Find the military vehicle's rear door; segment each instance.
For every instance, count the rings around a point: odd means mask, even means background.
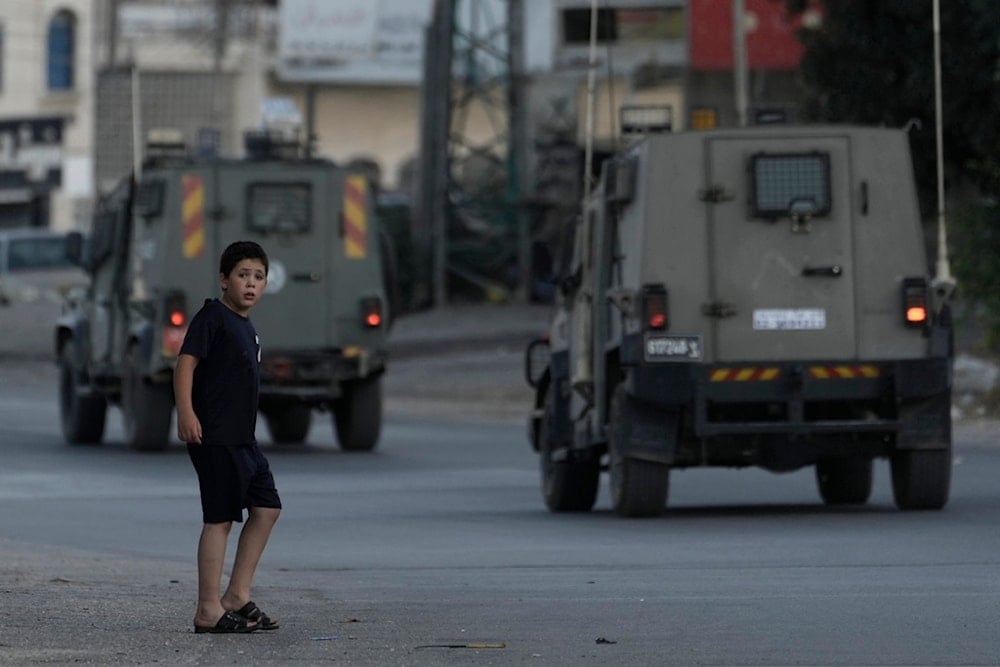
[[[298,165],[293,169],[285,165],[264,163],[250,164],[220,169],[220,190],[227,207],[232,207],[236,218],[219,250],[231,241],[246,239],[258,241],[269,255],[270,267],[265,295],[251,312],[251,317],[261,337],[262,349],[274,351],[317,350],[329,346],[329,306],[332,290],[329,259],[337,232],[329,222],[332,203],[339,193],[331,192],[330,169],[315,165]]]
[[[795,360],[825,358],[853,358],[856,354],[854,286],[848,139],[835,137],[813,138],[801,136],[776,140],[741,137],[711,139],[708,154],[708,184],[701,196],[709,203],[710,255],[713,300],[702,307],[706,315],[714,320],[715,359],[721,361]]]

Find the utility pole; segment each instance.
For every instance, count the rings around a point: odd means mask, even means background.
[[[222,71],[227,48],[229,23],[229,12],[231,0],[215,0],[215,24],[213,32],[213,72],[215,83],[212,95],[211,126],[218,129],[223,125],[222,112],[223,105],[221,99],[225,87],[222,84]]]
[[[734,96],[739,126],[744,127],[748,125],[749,83],[746,42],[746,21],[745,0],[732,0],[733,59],[734,77]]]
[[[228,36],[229,10],[230,0],[215,0],[215,25],[213,33],[213,69],[216,73],[221,72],[226,52]]]
[[[590,21],[589,46],[585,124],[585,143],[583,195],[584,205],[589,196],[592,184],[593,174],[592,162],[593,158],[593,144],[595,105],[595,86],[597,59],[598,0],[592,0],[591,4]]]
[[[530,294],[530,239],[529,218],[521,202],[525,187],[527,158],[526,119],[527,113],[524,92],[524,44],[523,39],[524,17],[522,0],[508,0],[507,32],[508,38],[508,74],[509,78],[508,101],[509,131],[507,161],[507,204],[515,221],[517,232],[517,255],[521,282],[518,299],[528,302]]]
[[[451,120],[451,67],[453,49],[454,0],[437,0],[435,4],[434,19],[427,33],[430,39],[425,52],[427,57],[424,98],[425,121],[424,132],[427,173],[422,179],[428,186],[424,194],[430,196],[422,210],[429,215],[432,247],[431,268],[434,306],[438,308],[447,306],[447,238],[449,211],[449,180],[450,168],[449,139]]]
[[[106,65],[107,68],[112,68],[116,66],[117,62],[117,54],[119,41],[118,30],[118,17],[119,7],[121,0],[109,0],[107,7],[108,14],[106,16],[108,36],[108,59]]]

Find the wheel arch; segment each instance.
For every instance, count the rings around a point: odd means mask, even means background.
[[[547,366],[538,381],[535,388],[534,405],[534,409],[529,424],[529,440],[533,451],[540,452],[539,434],[541,433],[541,422],[548,418],[545,412],[546,399],[550,389],[551,379],[551,367]]]
[[[61,318],[57,321],[53,339],[55,359],[58,361],[66,347],[70,345],[70,351],[75,366],[81,369],[86,363],[86,347],[88,336],[87,324],[85,320],[75,317],[73,318]]]

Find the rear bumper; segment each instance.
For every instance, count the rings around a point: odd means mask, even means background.
[[[385,351],[360,348],[349,349],[320,352],[272,352],[261,359],[261,376],[260,397],[262,402],[277,401],[296,401],[322,405],[342,395],[342,383],[380,374],[385,371],[386,355]]]
[[[951,359],[943,358],[847,363],[825,360],[789,363],[710,364],[669,363],[636,365],[628,369],[628,393],[646,404],[666,410],[684,410],[693,435],[698,438],[733,435],[776,435],[799,436],[842,433],[888,435],[914,431],[909,414],[916,411],[923,415],[921,422],[948,420],[939,404],[949,404],[951,380]],[[914,407],[929,403],[937,405],[934,409],[921,411]]]

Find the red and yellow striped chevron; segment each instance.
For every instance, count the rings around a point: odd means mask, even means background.
[[[811,366],[809,369],[809,376],[814,379],[846,379],[869,378],[876,378],[880,376],[880,370],[877,366],[867,365],[837,365],[833,366]]]
[[[184,258],[192,259],[203,256],[206,243],[204,201],[204,183],[201,176],[193,174],[184,174],[182,178],[182,223],[183,227],[182,236],[182,254]]]
[[[364,259],[367,254],[367,222],[366,199],[367,184],[364,176],[349,176],[345,182],[343,213],[344,221],[344,254],[349,259]]]
[[[781,373],[779,368],[775,367],[742,367],[738,368],[717,368],[712,370],[709,376],[709,382],[736,382],[759,381],[772,381],[780,378]]]

